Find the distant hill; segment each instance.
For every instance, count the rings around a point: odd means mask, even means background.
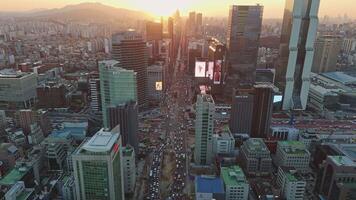
[[[0,16],[5,15],[14,17],[19,18],[26,18],[49,19],[65,21],[69,20],[74,21],[101,22],[115,21],[136,20],[142,20],[151,18],[149,15],[143,12],[136,11],[108,6],[100,3],[83,3],[81,4],[73,5],[69,5],[62,8],[54,9],[37,9],[26,12],[16,12],[0,13]]]

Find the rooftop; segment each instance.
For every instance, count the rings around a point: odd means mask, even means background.
[[[23,77],[27,75],[29,75],[29,73],[25,73],[20,71],[17,71],[11,68],[7,68],[0,70],[0,78],[19,78]]]
[[[105,131],[104,129],[99,130],[94,136],[87,141],[85,143],[81,148],[88,151],[93,152],[107,152],[111,150],[113,145],[115,144],[119,137],[119,135],[118,133],[114,133],[109,131]]]
[[[310,153],[306,150],[306,148],[305,144],[299,141],[279,141],[278,143],[278,147],[276,148],[282,148],[282,150],[289,154],[306,154]]]
[[[22,179],[27,173],[29,170],[29,168],[27,167],[21,167],[19,168],[15,168],[13,169],[1,179],[0,180],[0,185],[12,185],[16,183]]]
[[[356,163],[349,158],[350,157],[344,156],[328,156],[336,165],[341,166],[356,167]]]
[[[223,183],[222,179],[216,177],[202,176],[197,176],[196,179],[196,191],[200,193],[224,193],[224,190]]]
[[[124,147],[123,150],[122,148],[123,156],[130,157],[133,155],[134,151],[135,150],[131,147],[129,146]]]
[[[333,80],[341,83],[345,85],[356,84],[356,77],[349,75],[343,72],[325,72],[327,73],[323,73],[322,75]]]
[[[243,144],[248,146],[247,147],[247,148],[252,151],[269,151],[263,140],[264,139],[258,138],[251,138],[249,139]]]
[[[23,190],[16,198],[16,200],[27,200],[31,195],[34,191],[35,190],[25,189],[27,190]]]
[[[221,170],[221,175],[225,185],[234,186],[238,185],[242,183],[247,183],[246,180],[245,176],[242,170],[239,166],[235,165],[236,166],[226,167],[222,167]]]

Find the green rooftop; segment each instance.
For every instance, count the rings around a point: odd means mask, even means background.
[[[247,183],[245,176],[242,170],[239,166],[235,165],[236,166],[226,167],[222,167],[221,170],[221,176],[225,185],[232,186],[234,186]]]
[[[269,151],[263,140],[264,139],[258,138],[251,138],[247,140],[244,145],[246,145],[249,150],[252,151],[266,151],[270,152]]]
[[[131,157],[134,151],[132,147],[128,146],[127,146],[123,148],[122,149],[123,156],[130,157]]]
[[[279,141],[278,144],[278,146],[282,147],[283,150],[288,154],[305,154],[309,152],[306,149],[306,148],[305,144],[299,141]]]
[[[1,179],[0,180],[0,185],[12,185],[19,181],[26,175],[29,170],[30,169],[26,167],[22,167],[20,168],[15,168],[10,171],[6,176]]]
[[[286,173],[286,177],[289,181],[293,182],[298,181],[296,177],[290,173]]]
[[[30,197],[34,190],[24,190],[20,195],[16,197],[16,200],[26,200]]]

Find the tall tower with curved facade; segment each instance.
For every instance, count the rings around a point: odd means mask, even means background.
[[[305,110],[307,102],[310,84],[310,74],[312,66],[314,53],[314,44],[316,36],[318,24],[318,13],[320,0],[286,0],[286,4],[283,21],[280,48],[280,57],[276,72],[277,72],[277,81],[279,86],[284,89],[283,110]]]

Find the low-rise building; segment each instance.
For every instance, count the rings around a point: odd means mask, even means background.
[[[298,140],[299,134],[299,130],[296,128],[292,127],[278,126],[273,126],[275,127],[271,127],[271,132],[270,136],[279,140]]]
[[[308,151],[303,143],[299,141],[279,141],[277,144],[277,150],[274,163],[279,167],[281,166],[288,167],[295,167],[297,171],[298,170],[303,171],[307,170],[309,167],[310,156],[310,152]]]
[[[211,199],[219,200],[223,200],[225,199],[223,183],[222,179],[218,178],[219,177],[203,176],[197,176],[195,180],[195,199],[198,200],[213,200]]]
[[[240,159],[241,159],[242,166],[245,172],[246,173],[250,175],[268,175],[271,173],[272,167],[272,161],[269,150],[262,139],[260,138],[251,138],[246,141],[243,144],[241,148],[241,155]]]
[[[227,167],[222,167],[221,169],[221,173],[220,173],[223,180],[225,192],[225,200],[246,200],[248,199],[249,189],[249,185],[247,181],[244,173],[240,167],[236,165],[235,166]]]
[[[289,200],[303,200],[305,195],[304,196],[306,185],[306,181],[303,180],[301,174],[299,174],[295,168],[291,167],[283,167],[283,166],[278,168],[277,183],[281,190],[281,195],[284,199]]]
[[[231,133],[229,132],[224,132],[222,133],[213,135],[213,152],[215,155],[220,154],[230,154],[234,152],[235,146],[235,140]]]

